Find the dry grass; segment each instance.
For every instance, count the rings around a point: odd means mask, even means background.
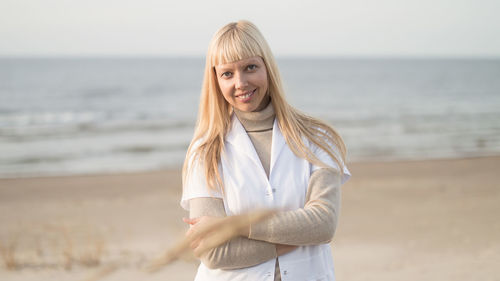
[[[73,255],[73,244],[68,230],[65,226],[62,229],[62,234],[64,242],[64,246],[62,252],[64,268],[69,271],[72,267],[73,261],[74,260]]]
[[[31,231],[22,231],[23,235],[14,236],[4,244],[0,238],[0,251],[6,270],[18,270],[24,268],[40,268],[47,267],[71,270],[76,266],[88,268],[97,268],[98,270],[87,278],[86,281],[92,281],[99,280],[115,271],[120,267],[120,263],[113,261],[102,262],[106,252],[106,242],[102,235],[95,231],[91,231],[88,226],[83,227],[71,226],[67,224],[60,225],[46,225],[37,229],[31,227]],[[149,273],[155,272],[191,252],[190,244],[203,236],[204,241],[203,246],[198,247],[195,255],[198,256],[215,247],[237,236],[240,229],[267,218],[275,213],[274,211],[257,211],[248,214],[226,217],[212,223],[208,223],[185,237],[159,258],[154,259],[145,266],[141,266],[142,270]],[[28,256],[35,257],[29,261]]]
[[[191,250],[190,245],[192,242],[202,237],[204,238],[204,246],[197,249],[196,255],[200,255],[216,247],[237,236],[240,229],[245,228],[252,224],[263,220],[275,214],[276,211],[268,210],[258,211],[240,215],[226,217],[218,221],[212,223],[208,223],[203,227],[189,235],[177,243],[163,255],[159,258],[155,259],[142,270],[149,273],[154,273],[178,259]],[[83,281],[97,281],[116,271],[119,267],[112,264],[103,267],[95,273]]]
[[[91,227],[87,226],[71,226],[66,224],[58,225],[48,224],[40,226],[32,226],[20,229],[16,235],[10,235],[6,238],[0,237],[0,253],[5,269],[10,270],[17,270],[25,268],[62,268],[66,270],[70,270],[76,265],[86,267],[95,267],[100,265],[106,250],[106,243],[101,234]]]
[[[16,250],[18,242],[17,238],[11,236],[5,244],[0,241],[0,254],[2,257],[4,264],[5,268],[8,270],[16,270],[19,266],[19,264],[16,258]]]
[[[105,243],[104,239],[101,239],[97,237],[91,237],[88,242],[87,244],[88,246],[87,251],[84,252],[79,255],[78,258],[79,263],[88,267],[92,267],[101,265],[102,258],[105,252]]]
[[[149,273],[154,273],[178,259],[191,250],[190,245],[192,242],[202,237],[204,238],[204,243],[203,247],[199,247],[194,255],[201,255],[209,250],[222,244],[238,235],[240,229],[246,228],[252,224],[263,220],[276,213],[270,209],[262,211],[257,211],[241,215],[231,216],[226,217],[218,221],[208,223],[201,228],[189,235],[177,243],[163,255],[159,258],[155,259],[142,270]],[[94,281],[99,280],[119,269],[116,265],[109,265],[104,267],[83,281]]]
[[[114,272],[118,269],[118,266],[116,264],[113,264],[105,266],[104,267],[100,269],[95,273],[90,276],[83,281],[96,281],[101,279],[108,275],[113,273]]]

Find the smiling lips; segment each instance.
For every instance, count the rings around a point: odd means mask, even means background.
[[[237,96],[236,97],[245,102],[246,101],[248,101],[253,95],[256,91],[256,89],[252,90],[254,91],[243,93],[245,94],[241,94]]]

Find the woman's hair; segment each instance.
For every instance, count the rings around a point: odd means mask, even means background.
[[[278,125],[288,145],[295,155],[321,167],[329,167],[319,160],[304,142],[304,138],[308,140],[326,152],[337,163],[339,168],[343,169],[346,151],[345,145],[339,134],[331,127],[325,123],[300,112],[286,102],[282,83],[276,62],[266,41],[255,25],[248,21],[241,21],[230,23],[220,29],[213,37],[208,48],[197,121],[194,136],[188,149],[182,171],[184,183],[193,161],[197,161],[203,169],[209,189],[224,188],[218,166],[221,154],[224,149],[224,139],[230,127],[231,121],[232,107],[224,98],[219,88],[215,71],[215,66],[257,56],[262,58],[266,66],[268,78],[268,93],[275,111]]]

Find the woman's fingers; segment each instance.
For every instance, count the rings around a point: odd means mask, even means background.
[[[193,251],[194,250],[199,247],[199,246],[201,242],[201,240],[200,239],[196,239],[192,241],[190,245],[190,247]]]
[[[193,225],[199,222],[200,218],[199,217],[197,218],[183,218],[183,220],[184,222],[189,224],[192,225]]]

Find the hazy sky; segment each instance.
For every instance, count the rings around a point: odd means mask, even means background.
[[[209,41],[214,32],[226,23],[240,19],[252,20],[260,29],[269,42],[276,56],[300,55],[359,56],[491,56],[500,57],[500,0],[392,0],[298,1],[294,0],[280,1],[265,0],[237,1],[204,0],[198,1],[180,0],[176,1],[158,0],[0,0],[0,56],[25,55],[46,55],[50,56],[65,55],[89,56],[100,55],[134,56],[147,55],[204,55]]]

